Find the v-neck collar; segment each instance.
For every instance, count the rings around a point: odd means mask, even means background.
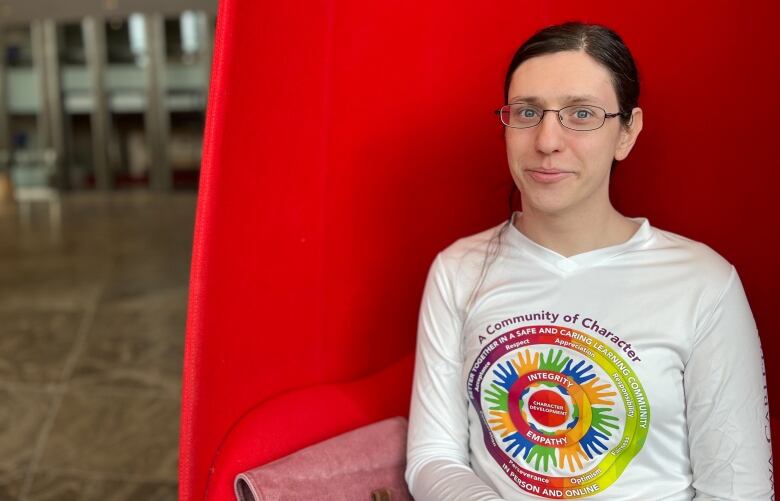
[[[518,230],[514,223],[521,211],[516,211],[511,215],[507,236],[513,244],[524,252],[548,264],[564,274],[595,265],[605,260],[623,253],[629,250],[640,247],[652,237],[652,229],[647,218],[629,218],[640,224],[636,232],[626,242],[593,250],[566,257],[554,251],[535,242]]]

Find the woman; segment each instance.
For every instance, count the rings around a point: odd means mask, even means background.
[[[541,30],[519,48],[508,70],[505,91],[507,102],[498,112],[505,129],[508,163],[522,200],[522,212],[515,212],[506,223],[456,242],[437,255],[430,269],[421,307],[408,445],[407,481],[416,500],[566,499],[571,498],[662,500],[719,499],[771,499],[771,459],[762,358],[757,330],[735,269],[706,245],[651,227],[647,219],[623,217],[609,202],[610,169],[629,154],[642,128],[643,114],[638,106],[639,84],[634,60],[618,35],[603,26],[569,23]]]

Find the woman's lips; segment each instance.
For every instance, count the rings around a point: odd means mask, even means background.
[[[568,177],[573,174],[571,172],[554,170],[528,170],[527,172],[530,177],[536,181],[540,183],[554,183],[559,181]]]

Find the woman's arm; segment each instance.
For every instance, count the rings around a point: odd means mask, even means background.
[[[423,296],[419,320],[415,368],[409,424],[406,477],[409,488],[416,501],[501,501],[500,497],[472,471],[469,460],[468,404],[465,389],[461,380],[463,358],[460,347],[461,319],[454,304],[452,284],[449,280],[440,254],[435,259],[429,272]]]
[[[728,283],[716,305],[703,320],[697,331],[691,356],[685,366],[684,381],[690,453],[696,500],[773,500],[773,492],[767,394],[760,343],[755,324],[743,288],[733,267]]]

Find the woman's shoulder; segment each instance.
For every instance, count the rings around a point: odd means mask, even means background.
[[[446,263],[462,263],[465,261],[482,260],[491,253],[495,252],[502,243],[503,239],[502,236],[510,222],[507,220],[482,231],[456,239],[456,240],[443,249],[439,254],[442,260]]]
[[[718,282],[728,280],[735,267],[724,257],[708,244],[668,230],[652,227],[653,237],[653,243],[652,248],[665,254],[668,259],[675,261],[695,272],[714,280]]]

